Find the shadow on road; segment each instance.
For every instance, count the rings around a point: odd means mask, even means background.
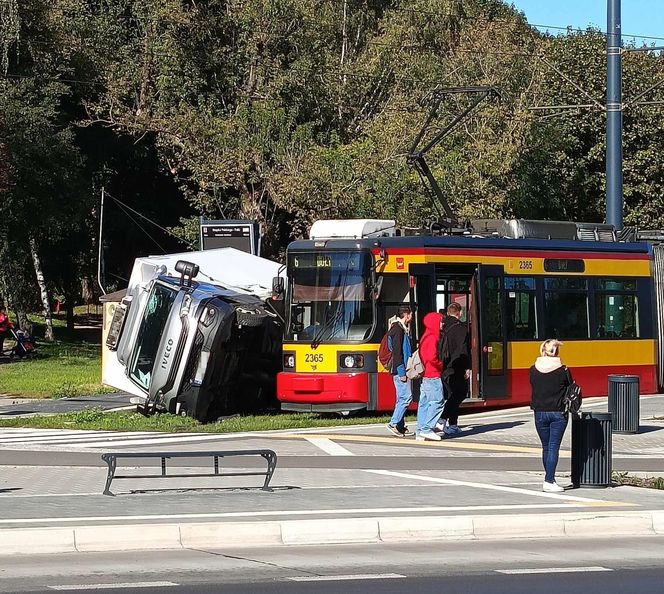
[[[641,434],[653,432],[657,431],[662,430],[664,429],[664,426],[642,425],[640,425],[639,428],[638,433]]]
[[[460,433],[456,435],[448,435],[444,439],[457,438],[476,435],[500,430],[509,429],[525,424],[525,421],[514,421],[512,422],[505,422],[472,426],[471,425]]]

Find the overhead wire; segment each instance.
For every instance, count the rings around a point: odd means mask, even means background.
[[[130,213],[129,211],[125,209],[123,205],[118,201],[114,199],[114,200],[120,208],[121,210],[151,241],[165,254],[166,250],[159,243]]]
[[[175,234],[168,229],[160,225],[156,222],[120,200],[111,195],[107,190],[106,195],[119,205],[127,209],[146,221],[158,228],[165,233],[170,236],[186,244],[190,247],[194,248],[198,247],[194,243],[190,242]]]

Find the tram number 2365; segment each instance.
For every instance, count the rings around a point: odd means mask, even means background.
[[[305,355],[305,362],[308,363],[322,363],[323,361],[323,355],[321,354],[314,354],[310,353]]]
[[[519,269],[522,270],[532,270],[533,268],[533,261],[531,260],[519,260]]]

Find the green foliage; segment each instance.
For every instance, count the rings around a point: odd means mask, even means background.
[[[40,354],[39,358],[32,360],[20,360],[0,365],[0,393],[3,394],[42,398],[54,397],[59,398],[105,393],[111,390],[101,383],[101,350],[99,345],[83,342],[65,342],[45,343],[39,342],[37,346]]]
[[[387,422],[388,417],[369,416],[342,418],[330,415],[326,416],[311,414],[280,414],[230,417],[213,423],[202,424],[190,418],[167,414],[159,414],[148,417],[132,412],[104,412],[97,408],[90,408],[78,412],[39,417],[0,419],[0,427],[64,428],[68,429],[122,431],[202,432],[209,433],[230,433],[252,431],[265,431],[323,427],[347,426]]]
[[[185,243],[196,241],[195,215],[254,218],[262,223],[267,251],[276,256],[290,239],[304,235],[312,219],[323,217],[394,217],[403,225],[417,225],[436,208],[404,156],[428,115],[434,90],[447,86],[490,85],[500,90],[501,101],[484,104],[426,157],[451,207],[461,216],[602,220],[604,199],[604,140],[605,36],[594,29],[552,37],[530,28],[522,15],[502,0],[208,0],[121,0],[92,3],[81,0],[9,0],[0,3],[0,31],[7,75],[0,80],[0,216],[9,223],[0,232],[0,293],[25,309],[37,290],[29,274],[17,275],[12,267],[30,268],[27,235],[35,239],[50,289],[66,295],[78,292],[75,285],[94,271],[96,214],[91,198],[103,183],[125,178],[96,149],[108,140],[109,129],[158,155],[156,163],[133,154],[139,164],[159,170],[149,175],[169,176],[195,211],[167,223]],[[645,226],[664,225],[664,172],[661,158],[664,130],[658,106],[631,104],[629,100],[664,76],[663,56],[643,51],[624,56],[625,129],[624,188],[627,222]],[[467,96],[448,97],[423,137],[425,142],[470,103]],[[588,105],[577,110],[531,111],[531,106]],[[142,210],[159,210],[162,198],[156,190]],[[657,89],[642,98],[659,101],[664,91]]]

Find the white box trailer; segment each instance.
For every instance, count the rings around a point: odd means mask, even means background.
[[[249,410],[269,404],[274,397],[274,381],[281,364],[282,325],[280,316],[270,304],[272,279],[280,273],[280,264],[231,248],[136,258],[126,293],[113,307],[112,318],[104,324],[103,382],[142,398],[140,409],[144,412],[164,411],[194,417],[202,421],[215,420],[219,415]]]

